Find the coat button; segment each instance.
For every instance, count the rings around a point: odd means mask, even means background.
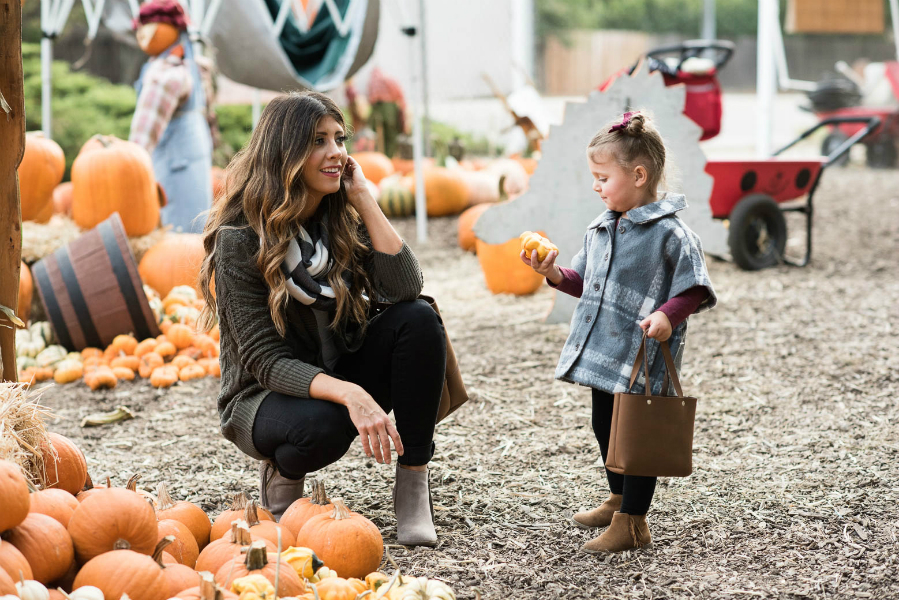
[[[600,285],[598,284],[594,284],[593,289],[594,287],[594,291],[599,291],[600,287]]]
[[[579,350],[580,344],[578,343],[576,343],[575,348],[575,350]]]
[[[585,320],[586,320],[587,323],[590,323],[592,321],[592,317],[591,315],[587,315]]]
[[[619,233],[623,233],[625,232],[625,228],[622,224],[618,229]]]
[[[608,260],[609,259],[609,255],[607,252],[604,256],[604,260]]]

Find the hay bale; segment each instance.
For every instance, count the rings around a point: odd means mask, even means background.
[[[66,244],[76,239],[86,231],[79,228],[71,218],[60,214],[54,214],[49,222],[43,224],[30,221],[23,222],[22,235],[22,260],[29,265],[51,254]],[[164,238],[171,227],[159,227],[147,235],[128,238],[129,245],[137,263],[148,249]]]
[[[49,440],[44,421],[52,416],[49,409],[39,404],[42,391],[29,390],[28,385],[23,383],[0,382],[0,459],[7,460],[19,465],[26,477],[35,487],[44,488],[46,484],[46,471],[40,447]]]

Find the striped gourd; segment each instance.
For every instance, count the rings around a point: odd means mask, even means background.
[[[414,214],[415,210],[415,200],[413,192],[407,187],[397,181],[381,187],[381,192],[378,202],[385,215],[389,217],[406,217]]]

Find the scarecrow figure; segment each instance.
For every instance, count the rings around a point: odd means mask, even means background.
[[[212,197],[211,175],[212,140],[206,116],[207,102],[200,70],[187,34],[187,18],[178,0],[150,0],[142,5],[134,24],[137,40],[142,50],[151,57],[142,69],[136,85],[138,96],[129,139],[151,152],[154,171],[167,196],[167,204],[161,211],[162,224],[173,226],[176,231],[201,233],[205,223],[203,212],[210,208]]]

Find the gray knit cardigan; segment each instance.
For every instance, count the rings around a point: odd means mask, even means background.
[[[315,316],[310,308],[293,299],[289,300],[286,314],[287,328],[284,338],[277,332],[268,309],[269,288],[255,262],[260,245],[258,236],[249,226],[224,229],[218,233],[215,255],[215,282],[220,330],[221,389],[217,402],[222,435],[246,454],[260,460],[264,458],[252,444],[252,429],[258,407],[271,391],[307,399],[312,378],[326,370],[321,360],[321,343]],[[395,302],[415,299],[422,290],[423,280],[421,269],[411,249],[405,243],[395,256],[371,250],[365,265],[375,292],[386,301]]]

